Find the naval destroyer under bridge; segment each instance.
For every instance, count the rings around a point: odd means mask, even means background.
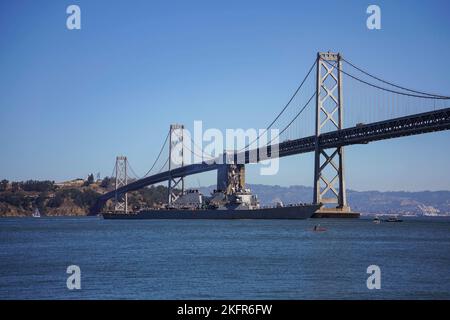
[[[244,164],[255,163],[277,157],[282,157],[311,152],[315,152],[314,177],[314,203],[321,203],[331,207],[321,209],[317,216],[332,214],[344,216],[352,214],[347,203],[344,170],[344,146],[367,143],[375,141],[439,131],[450,129],[450,97],[406,88],[384,80],[369,73],[343,58],[339,53],[318,53],[316,59],[304,78],[287,103],[267,127],[267,131],[277,124],[281,129],[278,135],[261,147],[261,135],[239,150],[214,158],[203,153],[202,149],[191,139],[195,148],[188,148],[183,141],[183,126],[172,125],[160,151],[150,170],[141,179],[136,175],[125,157],[117,157],[114,171],[116,179],[115,190],[101,195],[89,214],[98,214],[109,199],[114,199],[116,211],[127,211],[128,207],[126,194],[147,186],[168,181],[168,203],[173,202],[177,196],[174,188],[184,189],[184,177],[213,170],[218,170],[218,189],[225,191],[231,182],[226,179],[231,165],[236,175],[245,175]],[[170,161],[174,141],[182,144],[181,155],[187,151],[199,157],[203,161],[174,168]],[[164,162],[158,172],[151,174],[159,162]],[[160,158],[167,146],[169,150],[167,158]],[[130,171],[138,179],[132,180],[129,175]],[[346,116],[344,122],[344,91]],[[310,76],[315,68],[316,77]],[[244,177],[239,177],[237,181],[244,181]],[[350,70],[344,69],[345,63]],[[345,77],[345,90],[343,84]]]

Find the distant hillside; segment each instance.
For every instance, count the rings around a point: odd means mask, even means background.
[[[37,207],[42,215],[53,216],[63,216],[86,215],[93,204],[100,195],[114,189],[114,179],[107,177],[100,181],[94,181],[93,175],[89,175],[88,179],[77,179],[69,181],[57,183],[50,181],[37,181],[33,180],[18,182],[10,182],[6,180],[0,180],[0,216],[30,216]],[[142,189],[128,194],[128,200],[129,210],[134,210],[137,208],[157,206],[167,199],[167,188],[163,186],[156,186]],[[113,205],[112,201],[108,201],[106,204],[106,210],[113,210]]]
[[[368,191],[363,192],[348,190],[348,201],[352,209],[363,214],[401,214],[424,215],[450,215],[450,191],[438,191],[432,192],[428,191],[416,192],[390,192]],[[292,186],[288,187],[264,185],[255,185],[249,184],[248,186],[258,197],[262,205],[270,205],[275,203],[280,200],[284,203],[312,202],[313,191],[312,187],[298,186]],[[211,186],[198,189],[206,195],[210,193],[215,187]]]
[[[41,213],[49,216],[58,215],[86,215],[98,196],[114,189],[114,179],[107,177],[100,181],[95,181],[91,175],[86,179],[79,179],[58,183],[51,181],[38,181],[10,182],[6,180],[0,180],[0,216],[30,216],[36,207]],[[369,191],[361,192],[349,190],[348,195],[349,204],[354,211],[364,214],[389,214],[432,215],[450,215],[450,191],[396,192],[389,192]],[[261,205],[272,205],[279,201],[286,204],[299,203],[311,203],[313,194],[312,187],[298,186],[287,187],[266,185],[251,185],[247,186],[259,197]],[[167,201],[167,188],[163,186],[155,186],[128,193],[129,210],[135,210],[145,207],[158,207]],[[198,188],[205,195],[209,195],[215,186]],[[113,201],[107,201],[106,210],[113,210]]]

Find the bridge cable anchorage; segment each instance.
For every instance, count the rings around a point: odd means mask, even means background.
[[[316,92],[313,93],[313,94],[306,103],[295,116],[282,130],[278,135],[278,136],[269,141],[265,147],[268,147],[275,139],[280,137],[290,126],[302,113],[310,104],[313,99],[316,95]]]
[[[420,95],[407,93],[394,90],[382,87],[379,86],[368,82],[357,77],[345,71],[338,67],[335,68],[344,74],[360,82],[372,87],[385,91],[401,95],[419,98],[430,99],[446,100],[450,99],[450,97],[439,96],[435,97],[435,96]],[[324,60],[327,64],[333,67],[331,63],[326,60]]]
[[[288,107],[296,96],[308,78],[312,71],[316,65],[317,61],[317,57],[313,63],[303,80],[297,88],[296,90],[287,103],[275,118],[261,134],[254,140],[241,149],[237,151],[237,153],[242,151],[246,149],[254,143],[254,142],[259,141],[260,137],[268,131],[272,126],[280,117]]]
[[[147,177],[150,172],[152,171],[160,157],[167,143],[170,133],[170,131],[166,136],[166,137],[162,146],[156,159],[149,170],[147,172],[143,177]]]
[[[400,89],[418,94],[425,95],[435,98],[437,98],[450,99],[450,97],[441,95],[433,94],[428,93],[415,90],[406,88],[387,81],[377,77],[358,67],[350,62],[344,58],[340,58],[352,67],[364,74],[381,82]]]

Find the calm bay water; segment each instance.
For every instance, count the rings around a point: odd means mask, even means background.
[[[382,223],[377,225],[366,219],[348,220],[254,221],[250,220],[228,221],[178,221],[172,220],[110,221],[95,217],[71,218],[0,218],[0,299],[264,299],[450,299],[450,218],[407,219],[402,223]],[[81,268],[81,290],[68,290],[66,286],[66,267],[74,264]],[[374,264],[381,268],[381,290],[367,290],[367,266]],[[312,232],[312,227],[318,223],[327,228],[327,232]]]

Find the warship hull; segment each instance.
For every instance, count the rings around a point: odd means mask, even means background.
[[[137,213],[103,213],[103,219],[220,219],[302,219],[306,219],[312,217],[316,211],[320,208],[320,205],[311,205],[305,205],[278,207],[270,208],[250,209],[228,210],[224,209],[186,210],[179,209],[163,210],[151,210],[141,211]]]

